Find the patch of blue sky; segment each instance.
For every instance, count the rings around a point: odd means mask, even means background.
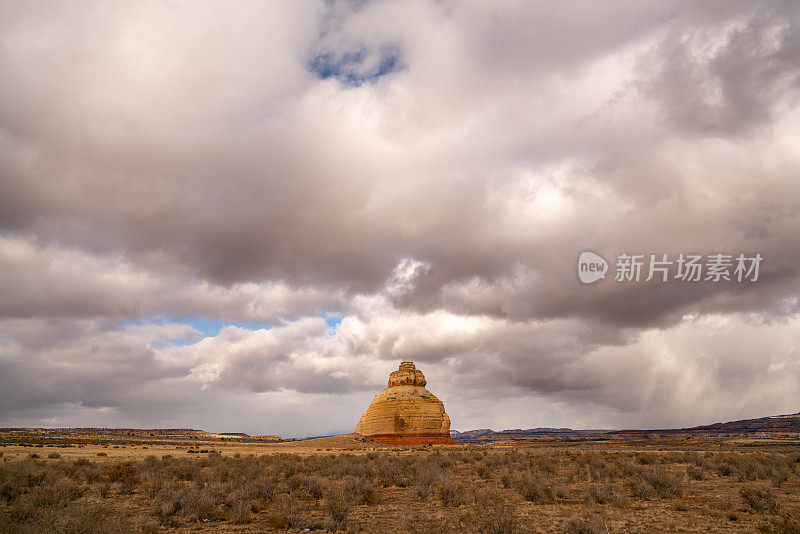
[[[336,78],[344,85],[351,87],[357,87],[367,83],[375,82],[382,77],[402,69],[403,65],[399,49],[395,47],[384,47],[379,52],[379,57],[377,63],[368,56],[367,51],[363,49],[339,54],[331,52],[322,53],[315,56],[308,62],[307,69],[321,79]]]
[[[325,314],[325,320],[327,325],[335,332],[341,323],[345,316],[340,314]]]
[[[186,324],[192,326],[201,333],[196,339],[175,339],[149,344],[153,348],[158,348],[166,346],[183,346],[194,343],[203,338],[216,336],[223,327],[234,326],[250,330],[270,329],[271,325],[266,323],[221,321],[200,316],[186,316],[174,317],[168,314],[155,314],[121,321],[118,326],[124,327],[132,325],[153,325]]]
[[[265,323],[225,321],[199,316],[184,316],[174,317],[168,314],[154,314],[121,321],[117,325],[122,328],[134,325],[156,325],[160,326],[172,324],[183,324],[193,326],[200,334],[186,338],[165,339],[148,343],[149,347],[154,349],[172,346],[184,346],[193,344],[207,337],[215,337],[224,327],[233,326],[253,331],[272,328],[272,325]],[[323,319],[334,334],[344,318],[344,314],[325,312],[318,315]],[[286,321],[290,323],[301,319],[297,318]]]
[[[245,322],[232,322],[209,319],[197,316],[199,317],[193,317],[181,318],[178,322],[191,325],[204,334],[204,337],[209,337],[216,336],[222,328],[229,326],[234,326],[245,329],[252,330],[270,329],[271,325],[265,323]]]

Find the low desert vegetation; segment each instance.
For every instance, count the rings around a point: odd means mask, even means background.
[[[402,448],[352,452],[318,451],[312,454],[228,454],[192,447],[193,455],[131,456],[129,460],[99,455],[87,449],[86,456],[75,459],[53,451],[48,454],[0,455],[0,533],[165,532],[174,530],[301,531],[394,532],[467,532],[501,534],[523,532],[595,533],[689,530],[735,532],[800,533],[800,453],[792,450],[731,449],[722,451],[604,450],[574,447],[502,448],[471,446],[452,448]]]

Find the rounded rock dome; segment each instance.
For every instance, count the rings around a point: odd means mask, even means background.
[[[423,373],[415,368],[414,362],[402,362],[398,370],[390,374],[387,388],[375,396],[366,412],[362,416],[356,427],[355,432],[371,440],[384,443],[415,445],[438,444],[453,444],[449,431],[450,420],[444,409],[443,403],[424,387],[427,383]]]

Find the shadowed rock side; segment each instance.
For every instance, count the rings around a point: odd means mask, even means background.
[[[376,396],[357,424],[355,432],[376,442],[407,445],[452,444],[455,442],[450,438],[450,420],[444,409],[443,403],[434,395],[425,388],[426,381],[422,372],[416,369],[412,362],[402,362],[398,370],[391,373],[387,387]]]

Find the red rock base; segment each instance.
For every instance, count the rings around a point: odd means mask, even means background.
[[[433,445],[455,445],[455,443],[448,435],[438,434],[378,434],[374,435],[364,436],[365,439],[380,443],[396,445],[412,445],[416,446]]]

